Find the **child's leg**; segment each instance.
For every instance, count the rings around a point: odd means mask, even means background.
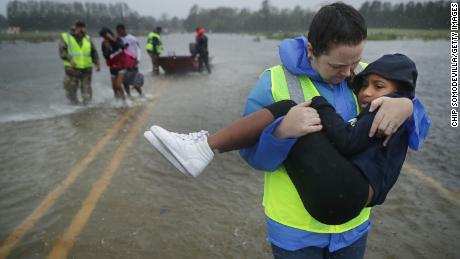
[[[368,201],[369,185],[367,180],[356,166],[341,154],[337,150],[327,137],[323,131],[300,137],[291,150],[285,164],[288,174],[297,190],[306,210],[316,219],[324,224],[335,225],[342,224],[358,216]]]
[[[290,108],[296,105],[294,101],[287,100],[272,104],[263,109],[241,119],[236,121],[228,127],[222,129],[215,134],[208,136],[206,131],[197,132],[186,134],[181,134],[168,131],[156,125],[152,126],[149,131],[144,132],[145,138],[182,173],[196,177],[203,171],[213,158],[214,154],[213,149],[221,152],[225,152],[251,146],[257,141],[264,128],[270,124],[274,119],[286,114]]]
[[[234,122],[230,125],[222,129],[208,137],[208,143],[212,150],[217,150],[221,153],[252,146],[258,141],[259,137],[265,128],[277,118],[286,114],[296,103],[290,100],[284,100],[275,103],[240,119]]]

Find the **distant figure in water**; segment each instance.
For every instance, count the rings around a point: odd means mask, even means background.
[[[162,29],[162,28],[157,26],[154,30],[154,31],[149,33],[147,37],[147,41],[146,48],[148,53],[151,58],[153,67],[153,72],[155,75],[159,75],[159,58],[161,53],[163,49],[163,47],[160,36]]]
[[[199,68],[198,68],[201,73],[203,69],[203,65],[205,66],[209,74],[211,72],[209,64],[208,41],[208,37],[204,34],[206,29],[198,27],[197,29],[196,27],[196,33],[195,37],[196,41],[196,52],[198,55]]]
[[[96,71],[100,72],[100,68],[98,54],[91,39],[86,33],[86,24],[81,21],[77,21],[69,33],[62,33],[59,44],[59,55],[64,62],[65,74],[63,85],[66,92],[66,96],[69,100],[71,104],[76,105],[80,103],[77,96],[77,91],[80,86],[81,90],[82,102],[85,106],[92,101],[92,90],[91,86],[92,68],[93,64],[96,66]]]
[[[102,48],[102,52],[110,71],[112,84],[112,88],[114,92],[115,98],[120,99],[125,99],[125,95],[122,87],[124,76],[128,69],[133,69],[137,64],[137,60],[134,54],[125,49],[126,47],[121,38],[115,36],[113,32],[110,29],[103,27],[100,32],[100,36],[103,37]]]

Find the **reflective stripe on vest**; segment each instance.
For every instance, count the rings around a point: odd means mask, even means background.
[[[92,67],[92,63],[93,63],[91,55],[91,44],[90,40],[88,36],[83,37],[81,48],[80,46],[72,35],[68,33],[63,33],[62,38],[67,46],[67,53],[72,59],[75,63],[76,68],[83,69]],[[70,61],[64,61],[64,66],[71,67]]]
[[[160,44],[156,46],[155,52],[159,54],[162,52],[163,48],[161,41],[160,36],[159,34],[152,32],[150,32],[147,37],[147,42],[146,47],[147,51],[153,51],[153,40],[154,38],[158,39],[159,43]]]
[[[327,225],[320,222],[313,218],[305,209],[299,195],[286,171],[285,167],[282,165],[273,172],[265,172],[264,181],[264,192],[263,203],[266,215],[270,218],[284,225],[299,229],[317,233],[341,233],[353,229],[368,220],[370,213],[370,208],[364,208],[357,217],[341,225]],[[288,99],[292,99],[299,103],[320,95],[313,83],[307,76],[295,76],[288,72],[280,65],[267,69],[271,72],[272,92],[275,102]],[[356,106],[359,107],[356,101],[355,97]]]

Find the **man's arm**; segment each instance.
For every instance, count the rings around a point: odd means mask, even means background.
[[[69,55],[68,56],[67,46],[62,38],[62,36],[59,41],[59,55],[61,59],[65,61],[69,61],[69,63],[71,59]]]
[[[141,59],[141,50],[140,45],[136,37],[133,36],[134,44],[136,51],[136,56],[139,63]]]
[[[155,50],[157,50],[157,46],[160,45],[160,40],[159,42],[158,37],[157,39],[156,37],[152,39],[152,42],[153,48],[152,52],[156,54],[160,54]]]

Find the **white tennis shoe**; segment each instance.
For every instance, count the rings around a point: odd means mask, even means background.
[[[190,175],[180,163],[175,159],[161,142],[161,141],[157,139],[154,134],[150,131],[144,131],[144,136],[158,151],[169,161],[182,173],[187,176],[191,176]]]
[[[194,177],[199,176],[214,157],[214,153],[207,142],[208,132],[203,130],[199,132],[195,132],[187,134],[181,134],[168,131],[156,125],[151,127],[151,131],[156,138],[161,142],[163,148],[167,151],[169,151],[169,155],[164,155],[178,170],[182,170],[180,166],[185,169],[185,171]],[[177,166],[176,160],[181,165]]]

